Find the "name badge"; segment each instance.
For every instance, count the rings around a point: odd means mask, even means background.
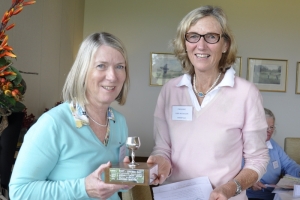
[[[278,162],[279,161],[273,161],[272,165],[273,163],[273,168],[275,169],[279,167]]]
[[[173,106],[172,109],[172,120],[185,121],[192,121],[192,106]]]

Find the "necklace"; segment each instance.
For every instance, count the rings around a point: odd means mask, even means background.
[[[95,123],[100,126],[105,127],[108,125],[108,118],[107,120],[105,125],[104,123],[104,125],[99,123],[94,120],[91,116],[87,115],[87,117],[93,121]]]
[[[193,81],[193,87],[194,91],[200,98],[204,98],[207,93],[213,89],[219,80],[221,75],[221,72],[220,72],[216,80],[213,84],[205,93],[201,92],[198,92],[195,85],[196,85],[196,78],[194,74]]]

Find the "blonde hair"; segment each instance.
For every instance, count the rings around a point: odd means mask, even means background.
[[[77,56],[69,73],[66,79],[62,92],[63,100],[69,102],[73,101],[78,103],[83,106],[89,103],[86,96],[86,83],[87,73],[91,65],[92,60],[94,55],[96,51],[100,46],[105,45],[109,46],[115,49],[120,52],[123,56],[125,60],[125,64],[126,78],[122,88],[119,94],[115,100],[121,105],[125,104],[129,88],[129,70],[127,54],[126,50],[124,46],[120,40],[115,36],[109,33],[104,32],[100,32],[89,35],[82,43],[79,49]]]
[[[223,53],[219,63],[219,71],[225,73],[235,61],[237,52],[237,47],[232,33],[229,27],[227,22],[227,18],[224,12],[221,8],[207,5],[208,6],[203,6],[193,10],[186,15],[181,21],[178,26],[176,36],[172,42],[175,56],[179,59],[185,72],[191,75],[195,74],[194,68],[191,62],[188,57],[186,50],[185,43],[185,35],[192,25],[196,25],[197,21],[207,16],[211,16],[215,18],[220,24],[222,33],[222,36],[228,44],[228,49],[226,53]]]

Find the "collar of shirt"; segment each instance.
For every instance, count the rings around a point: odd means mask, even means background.
[[[69,104],[75,123],[77,128],[79,128],[83,126],[84,125],[89,125],[89,120],[86,114],[85,108],[81,106],[78,103],[72,102]],[[108,108],[107,117],[110,120],[112,120],[115,122],[115,120],[114,115],[112,109],[110,107]]]
[[[188,87],[188,91],[193,104],[193,105],[197,111],[199,111],[209,103],[215,96],[222,86],[223,87],[227,86],[232,87],[235,85],[234,84],[235,71],[231,66],[226,72],[223,79],[222,80],[217,86],[205,95],[205,97],[202,102],[202,105],[200,105],[197,99],[196,95],[193,90],[193,87],[191,83],[191,76],[188,74],[184,74],[181,80],[176,86],[179,87],[185,86]]]
[[[268,148],[269,149],[273,149],[273,147],[269,139],[267,142],[266,140],[266,144]]]

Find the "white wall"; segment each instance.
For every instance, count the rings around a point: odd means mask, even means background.
[[[72,64],[79,45],[82,40],[83,26],[84,1],[80,0],[38,0],[35,4],[25,7],[21,13],[12,17],[9,24],[13,23],[17,24],[14,28],[6,32],[9,37],[8,44],[14,48],[14,52],[17,56],[17,60],[13,61],[16,68],[22,71],[33,72],[37,72],[39,75],[32,75],[22,74],[27,86],[24,103],[28,109],[28,114],[33,113],[37,118],[41,115],[45,109],[53,107],[55,103],[61,100],[61,91],[67,74]],[[0,2],[0,10],[1,16],[11,7],[11,0],[4,0]]]
[[[155,0],[147,1],[129,0],[125,1],[113,0],[108,1],[90,0],[85,0],[84,25],[83,37],[97,31],[105,31],[113,33],[125,43],[129,56],[131,86],[126,106],[119,106],[114,103],[114,107],[126,116],[130,135],[137,135],[141,137],[142,143],[142,148],[136,152],[138,156],[148,156],[152,150],[154,144],[152,135],[153,123],[153,114],[157,98],[161,88],[156,86],[149,86],[150,52],[172,52],[168,42],[174,37],[177,26],[182,17],[194,8],[208,4],[221,6],[227,13],[231,27],[235,35],[239,48],[238,55],[242,57],[242,77],[246,78],[247,72],[247,57],[262,58],[284,59],[288,60],[288,72],[287,89],[286,93],[274,92],[261,92],[264,99],[264,106],[272,110],[277,118],[276,124],[277,130],[273,138],[283,147],[284,138],[288,136],[300,137],[299,125],[300,113],[300,108],[299,104],[300,96],[295,94],[296,74],[296,63],[299,62],[300,44],[299,36],[300,30],[300,10],[300,0],[290,0],[286,2],[279,0],[253,0],[249,1],[231,0],[185,0]]]
[[[161,87],[149,86],[150,52],[172,52],[168,42],[174,37],[178,23],[187,12],[199,6],[208,4],[219,5],[224,9],[228,16],[231,27],[236,37],[239,48],[238,55],[242,57],[242,77],[246,78],[247,72],[247,58],[251,57],[281,59],[288,59],[288,72],[287,89],[286,93],[272,92],[261,92],[264,99],[264,106],[274,111],[277,119],[277,132],[273,137],[282,147],[285,137],[289,136],[300,137],[298,126],[300,115],[300,108],[299,104],[300,96],[295,94],[296,74],[296,64],[299,60],[300,46],[299,34],[300,0],[289,0],[287,4],[281,0],[267,0],[263,1],[257,0],[248,1],[232,0],[185,0],[155,0],[149,1],[129,0],[125,1],[113,0],[108,1],[90,0],[38,0],[35,5],[28,6],[19,14],[12,17],[11,22],[16,23],[16,27],[7,32],[9,36],[9,45],[13,47],[17,57],[14,66],[23,71],[36,72],[40,75],[30,75],[22,74],[27,84],[24,104],[28,107],[28,112],[40,117],[46,107],[50,108],[61,99],[61,90],[66,76],[72,64],[82,38],[95,31],[108,31],[118,36],[125,44],[128,50],[130,66],[131,86],[126,106],[119,106],[115,103],[112,105],[126,116],[129,128],[130,135],[140,135],[143,143],[142,147],[136,154],[146,156],[151,152],[154,143],[152,135],[153,123],[153,114],[157,98]],[[11,1],[0,1],[0,13],[4,13],[10,6]]]

